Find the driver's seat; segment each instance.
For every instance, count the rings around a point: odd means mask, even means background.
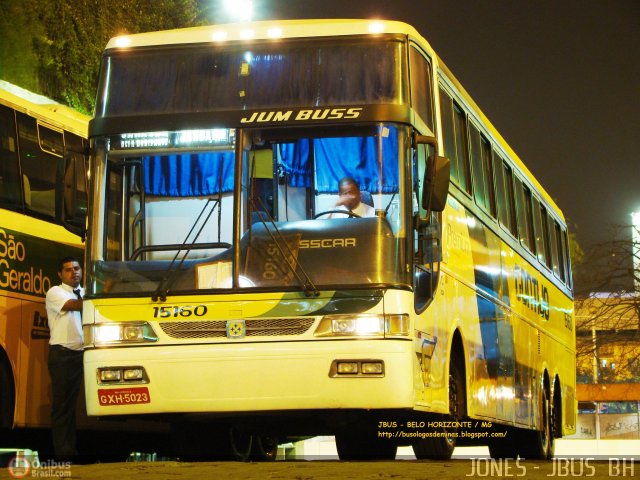
[[[366,204],[372,207],[374,207],[373,199],[371,193],[367,191],[361,191],[361,202]]]

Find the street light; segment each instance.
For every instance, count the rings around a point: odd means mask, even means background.
[[[224,0],[224,7],[225,11],[230,18],[237,21],[246,22],[251,20],[253,12],[253,0]]]

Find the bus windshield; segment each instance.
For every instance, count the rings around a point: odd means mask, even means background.
[[[374,39],[368,38],[343,40],[317,40],[313,42],[284,42],[252,43],[250,47],[207,44],[110,52],[103,60],[101,79],[97,100],[96,117],[123,117],[144,115],[231,111],[274,107],[279,108],[309,105],[401,104],[409,100],[400,77],[406,67],[403,41],[390,41],[386,38]]]
[[[97,197],[104,215],[105,232],[89,268],[89,288],[96,294],[111,292],[150,295],[202,290],[245,289],[299,290],[311,295],[321,288],[407,286],[412,282],[407,269],[407,212],[413,209],[402,203],[412,195],[405,193],[406,174],[403,169],[409,149],[409,128],[395,124],[375,124],[335,128],[287,128],[198,130],[117,135],[96,143],[104,151],[104,168],[96,168],[106,191]],[[345,203],[339,184],[348,185],[353,200]]]

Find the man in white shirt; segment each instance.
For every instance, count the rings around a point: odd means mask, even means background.
[[[361,192],[359,186],[353,178],[349,177],[344,177],[339,184],[339,198],[334,207],[337,210],[345,210],[353,213],[361,217],[371,217],[375,216],[375,209],[361,201]],[[328,218],[338,218],[342,215],[333,213]]]
[[[50,332],[48,366],[52,385],[52,401],[51,424],[55,458],[62,461],[72,461],[77,458],[76,431],[75,421],[77,400],[83,377],[83,341],[81,317],[83,290],[80,284],[82,277],[82,269],[78,261],[72,257],[65,257],[60,261],[58,275],[62,283],[49,289],[46,295],[46,308]]]

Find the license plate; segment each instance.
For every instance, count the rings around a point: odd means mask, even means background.
[[[98,398],[101,406],[111,406],[135,404],[141,404],[150,403],[150,395],[147,387],[133,387],[131,388],[101,389],[98,390]]]

